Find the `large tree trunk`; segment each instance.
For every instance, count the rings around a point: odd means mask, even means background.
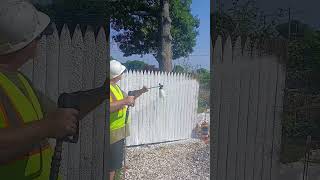
[[[160,58],[158,62],[159,62],[159,69],[163,71],[170,72],[172,71],[172,52],[171,45],[172,37],[170,32],[171,26],[171,20],[169,10],[169,0],[161,0],[161,9],[162,9],[160,21],[161,44],[160,49]]]

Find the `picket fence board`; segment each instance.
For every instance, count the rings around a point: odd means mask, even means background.
[[[107,62],[110,53],[106,33],[102,27],[96,37],[90,26],[83,35],[78,25],[75,30],[72,37],[71,36],[68,26],[64,25],[59,36],[56,26],[53,23],[54,32],[52,35],[42,37],[38,46],[38,50],[34,59],[23,65],[20,71],[28,77],[33,83],[35,88],[46,95],[56,103],[59,95],[64,92],[72,92],[94,88],[102,85],[106,78]],[[74,180],[83,179],[100,179],[102,180],[107,178],[106,163],[106,153],[108,145],[105,142],[105,136],[109,137],[106,130],[106,113],[107,103],[104,103],[93,112],[87,115],[80,123],[80,135],[78,143],[74,144],[64,143],[60,171],[62,179]],[[50,139],[50,143],[54,149],[55,140]]]
[[[238,37],[235,43],[231,43],[230,37],[227,37],[222,43],[222,39],[219,35],[213,44],[214,45],[212,59],[213,82],[212,89],[213,109],[211,121],[213,128],[213,149],[211,154],[213,161],[213,171],[212,178],[218,180],[277,180],[280,171],[279,166],[281,134],[281,118],[283,90],[285,82],[285,70],[281,64],[282,60],[279,55],[283,49],[283,44],[277,41],[254,41],[252,47],[252,42],[248,37],[246,40]]]

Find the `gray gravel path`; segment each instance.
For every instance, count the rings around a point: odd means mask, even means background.
[[[303,177],[303,174],[304,166],[303,162],[294,162],[296,163],[285,164],[281,164],[280,177],[281,180],[304,180]],[[320,180],[320,165],[318,164],[310,163],[309,167],[309,171],[308,178],[306,180]]]
[[[131,147],[127,148],[127,154],[126,165],[128,168],[126,174],[126,179],[135,180],[205,180],[210,179],[210,158],[209,154],[210,150],[209,146],[197,139],[191,139],[176,142],[153,145],[144,146],[136,147]]]

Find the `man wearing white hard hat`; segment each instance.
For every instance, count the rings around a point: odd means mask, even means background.
[[[110,149],[111,155],[109,171],[110,171],[110,180],[114,180],[115,176],[115,171],[121,169],[124,157],[123,152],[124,151],[125,139],[129,134],[128,121],[126,121],[127,115],[127,110],[128,106],[133,106],[135,102],[135,99],[142,95],[149,90],[145,87],[139,90],[131,91],[132,96],[127,96],[120,88],[116,83],[120,81],[124,72],[126,71],[126,67],[116,60],[111,60],[110,63],[110,141],[111,145]]]
[[[19,68],[30,59],[34,58],[37,45],[42,35],[46,35],[53,32],[49,30],[50,17],[36,10],[33,5],[28,2],[20,0],[2,0],[0,3],[0,179],[9,180],[44,180],[49,179],[51,158],[53,153],[49,144],[47,138],[63,138],[76,133],[77,125],[77,121],[83,117],[93,108],[100,104],[110,96],[106,88],[106,83],[100,87],[92,90],[88,90],[90,96],[83,96],[80,91],[73,93],[76,97],[79,93],[79,110],[68,108],[57,108],[54,102],[45,96],[40,97],[39,92],[33,89],[32,85],[29,81],[23,74],[19,72]]]

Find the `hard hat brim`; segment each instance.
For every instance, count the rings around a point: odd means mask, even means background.
[[[32,37],[32,38],[14,45],[12,45],[8,50],[1,52],[0,51],[0,55],[3,55],[15,52],[24,48],[28,45],[42,33],[49,24],[50,22],[50,17],[43,13],[39,11],[37,11],[37,14],[39,22]]]
[[[119,76],[124,73],[124,72],[126,69],[127,68],[123,65],[121,65],[121,69],[120,74],[119,74],[112,76],[111,75],[111,79],[113,79]]]

